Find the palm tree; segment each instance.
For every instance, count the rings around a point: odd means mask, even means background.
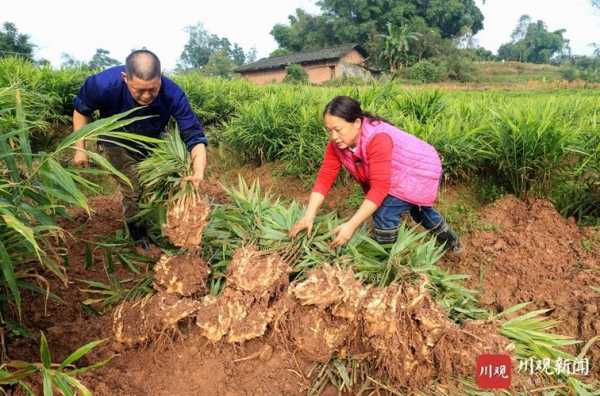
[[[409,27],[405,25],[398,28],[389,23],[387,25],[387,34],[382,34],[381,36],[384,41],[384,46],[381,55],[383,59],[388,65],[389,69],[394,73],[402,66],[406,66],[408,61],[407,59],[407,55],[410,49],[411,42],[417,41],[421,37],[421,33],[409,31]]]

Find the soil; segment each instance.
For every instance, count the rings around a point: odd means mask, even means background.
[[[473,377],[475,356],[488,352],[510,351],[510,344],[496,333],[497,323],[468,321],[462,328],[449,321],[421,284],[406,287],[368,288],[354,280],[351,273],[328,267],[312,272],[304,282],[288,284],[285,263],[278,256],[265,255],[251,247],[239,252],[229,269],[227,286],[219,297],[209,296],[202,282],[207,272],[203,260],[196,256],[173,258],[186,266],[176,270],[165,270],[154,279],[159,292],[145,301],[127,302],[106,315],[96,316],[83,309],[80,302],[87,298],[76,279],[106,281],[104,270],[99,264],[85,269],[85,244],[80,240],[99,240],[121,227],[119,195],[91,199],[94,214],[89,218],[84,213],[75,213],[74,220],[63,225],[73,234],[66,242],[69,253],[68,281],[66,285],[46,273],[51,289],[64,300],[64,305],[49,299],[46,311],[41,297],[24,293],[23,320],[25,328],[42,330],[47,336],[54,361],[60,361],[76,348],[89,341],[105,338],[110,340],[79,362],[85,365],[113,355],[108,365],[79,377],[97,395],[177,395],[306,394],[312,380],[308,375],[316,363],[327,361],[334,352],[343,357],[349,353],[370,355],[375,378],[388,377],[393,383],[406,389],[417,389],[438,381],[443,384],[458,375]],[[446,256],[441,264],[453,272],[470,274],[469,286],[480,291],[481,304],[496,312],[525,301],[532,301],[535,307],[551,309],[549,317],[562,320],[557,332],[587,340],[600,333],[599,294],[589,287],[600,287],[600,242],[593,230],[580,228],[571,220],[563,219],[547,201],[522,202],[509,195],[478,212],[482,220],[495,226],[494,231],[476,231],[462,237],[465,252],[460,256]],[[37,334],[31,338],[18,338],[6,344],[9,358],[38,362]],[[271,180],[287,199],[308,190],[286,180],[283,187]],[[594,344],[587,353],[593,357],[594,379],[600,379],[600,344]],[[251,278],[251,264],[261,267],[268,277]],[[130,279],[133,274],[118,266],[116,276]],[[341,197],[347,197],[347,186],[333,191]],[[95,259],[102,260],[100,252],[93,252]],[[128,324],[123,326],[119,337],[119,323]]]
[[[209,272],[208,264],[204,260],[197,252],[193,251],[180,255],[171,256],[166,254],[161,256],[154,268],[154,288],[158,290],[164,290],[168,293],[174,293],[183,296],[191,296],[197,294],[204,295],[208,293],[208,288],[207,279]]]
[[[470,274],[471,278],[466,282],[469,287],[478,291],[480,304],[495,312],[500,312],[519,303],[531,302],[529,309],[548,309],[549,317],[561,321],[555,332],[577,338],[584,342],[570,350],[578,354],[587,341],[600,334],[600,293],[591,288],[600,286],[600,233],[592,229],[578,227],[574,219],[562,218],[550,202],[538,199],[525,202],[509,195],[482,209],[479,214],[482,221],[493,226],[494,231],[475,231],[463,237],[464,254],[460,256],[446,256],[442,261],[442,265],[452,272]],[[600,378],[600,341],[591,346],[586,356],[590,357],[592,368],[596,378]]]
[[[234,170],[222,169],[211,169],[211,172],[218,176],[222,183],[233,186],[237,186],[239,175],[249,184],[255,181],[259,182],[263,191],[268,191],[284,200],[294,200],[303,204],[307,204],[310,196],[311,183],[308,181],[300,181],[297,177],[291,176],[282,176],[281,164],[273,163],[267,163],[258,167],[250,165],[242,166]],[[326,200],[323,204],[322,210],[326,211],[331,210],[336,210],[343,215],[350,215],[354,209],[351,204],[347,199],[352,193],[356,183],[351,182],[347,178],[340,181],[330,192]],[[210,192],[215,193],[214,189]]]

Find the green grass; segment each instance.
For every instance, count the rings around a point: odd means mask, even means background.
[[[446,176],[453,182],[470,182],[475,178],[488,178],[496,187],[487,185],[483,193],[492,196],[509,191],[520,196],[535,194],[551,198],[563,214],[591,222],[599,216],[598,151],[591,142],[598,142],[600,97],[591,89],[558,89],[554,87],[532,91],[521,88],[505,90],[503,86],[487,91],[456,91],[440,86],[436,88],[406,86],[392,80],[366,85],[299,86],[282,84],[258,86],[242,80],[227,81],[207,78],[194,72],[172,76],[184,89],[194,110],[206,124],[210,125],[211,147],[228,146],[219,149],[247,162],[261,163],[278,161],[283,164],[285,174],[297,176],[310,181],[321,161],[327,138],[322,125],[321,112],[325,104],[335,95],[350,95],[360,100],[365,109],[389,119],[399,127],[431,143],[441,155]],[[28,128],[36,138],[31,141],[35,152],[57,144],[54,135],[63,133],[53,125],[69,122],[70,102],[89,70],[59,70],[41,68],[20,60],[7,58],[0,61],[0,87],[23,87],[23,105],[29,115]],[[482,73],[499,82],[509,76],[512,80],[555,80],[561,71],[554,66],[483,62],[477,65]],[[11,107],[13,97],[0,95],[0,107]],[[12,127],[17,120],[4,113],[2,119]]]
[[[91,391],[77,379],[78,375],[83,374],[89,371],[106,365],[112,358],[84,367],[75,367],[75,363],[87,355],[94,349],[107,340],[93,341],[77,349],[60,363],[53,363],[51,355],[45,335],[41,332],[40,343],[40,363],[33,363],[13,360],[5,362],[0,366],[0,385],[8,385],[15,386],[27,395],[35,395],[32,388],[27,383],[32,377],[37,376],[41,377],[44,396],[52,396],[57,391],[64,395],[71,395],[80,394],[84,396],[92,396]]]
[[[559,67],[551,65],[543,65],[514,62],[476,62],[475,66],[479,76],[478,80],[482,83],[505,84],[526,83],[529,81],[544,81],[548,82],[562,80],[562,78]]]

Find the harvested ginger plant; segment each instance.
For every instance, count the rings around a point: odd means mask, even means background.
[[[279,294],[288,284],[288,274],[290,271],[289,267],[278,254],[258,251],[253,245],[240,248],[236,251],[229,265],[227,277],[230,285],[236,289],[250,293],[256,297],[271,296]]]
[[[207,296],[202,301],[202,305],[197,314],[197,325],[202,329],[202,334],[212,341],[218,341],[225,338],[228,343],[239,343],[252,339],[260,337],[265,334],[268,324],[272,322],[275,315],[275,307],[272,302],[284,291],[288,284],[289,267],[278,254],[261,252],[251,245],[237,250],[230,264],[228,272],[228,283],[219,297]]]
[[[194,251],[180,255],[172,256],[164,254],[155,265],[154,286],[157,290],[164,290],[168,293],[173,293],[182,296],[187,297],[198,294],[203,295],[208,293],[207,279],[209,271],[207,263]]]
[[[305,280],[291,285],[288,289],[292,302],[287,304],[285,327],[294,346],[306,357],[316,361],[325,362],[334,356],[344,356],[349,352],[358,355],[367,354],[376,367],[396,385],[409,389],[417,389],[427,385],[436,378],[442,381],[458,376],[470,376],[474,372],[477,356],[484,353],[509,353],[512,347],[509,341],[498,334],[497,324],[493,322],[469,321],[462,328],[450,321],[443,310],[434,302],[426,289],[426,281],[424,277],[420,285],[394,284],[384,288],[366,287],[355,280],[351,271],[325,266],[310,272]]]
[[[286,317],[283,321],[282,327],[297,350],[311,360],[319,362],[326,362],[335,354],[344,355],[348,349],[358,352],[360,348],[355,345],[359,339],[357,335],[358,327],[354,320],[358,312],[358,305],[365,296],[367,288],[363,287],[359,281],[355,280],[351,270],[344,271],[338,268],[326,265],[309,273],[304,281],[295,283],[288,288],[290,300],[285,305]]]
[[[210,210],[210,204],[196,193],[191,193],[174,200],[169,206],[167,214],[167,221],[162,228],[163,233],[175,246],[187,248],[194,248],[198,247],[201,241],[203,231],[207,223]]]
[[[239,248],[234,254],[227,271],[227,284],[220,295],[199,297],[199,291],[205,292],[206,268],[194,252],[175,257],[164,256],[156,266],[155,288],[162,290],[155,295],[137,302],[125,302],[115,311],[113,329],[117,341],[128,346],[146,343],[177,332],[179,322],[193,315],[202,335],[211,341],[238,344],[269,335],[277,335],[276,344],[296,351],[307,361],[326,363],[333,357],[360,356],[365,359],[393,384],[408,389],[419,389],[437,380],[443,383],[453,378],[473,375],[477,356],[486,353],[510,353],[512,346],[509,341],[498,334],[498,324],[493,322],[468,321],[461,327],[450,321],[444,311],[433,301],[426,288],[428,279],[423,275],[417,283],[393,284],[384,288],[365,286],[355,278],[352,270],[324,265],[307,273],[306,278],[289,284],[290,268],[277,253],[260,251],[252,245]]]
[[[190,316],[198,310],[200,303],[192,299],[180,298],[175,295],[164,292],[160,292],[136,301],[125,301],[117,307],[113,315],[113,333],[117,342],[126,346],[133,346],[150,342],[157,339],[166,334],[177,332],[177,326],[180,321]]]

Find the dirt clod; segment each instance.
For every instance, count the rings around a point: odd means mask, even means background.
[[[167,214],[167,221],[162,228],[163,234],[176,246],[180,247],[193,248],[198,247],[201,241],[203,230],[207,223],[207,219],[210,212],[210,205],[206,200],[196,195],[190,195],[177,200],[169,206]]]
[[[207,263],[194,252],[176,256],[163,255],[154,267],[154,280],[155,288],[159,289],[163,289],[168,293],[174,293],[183,296],[191,296],[195,294],[205,295],[208,291],[207,280],[209,269]]]

